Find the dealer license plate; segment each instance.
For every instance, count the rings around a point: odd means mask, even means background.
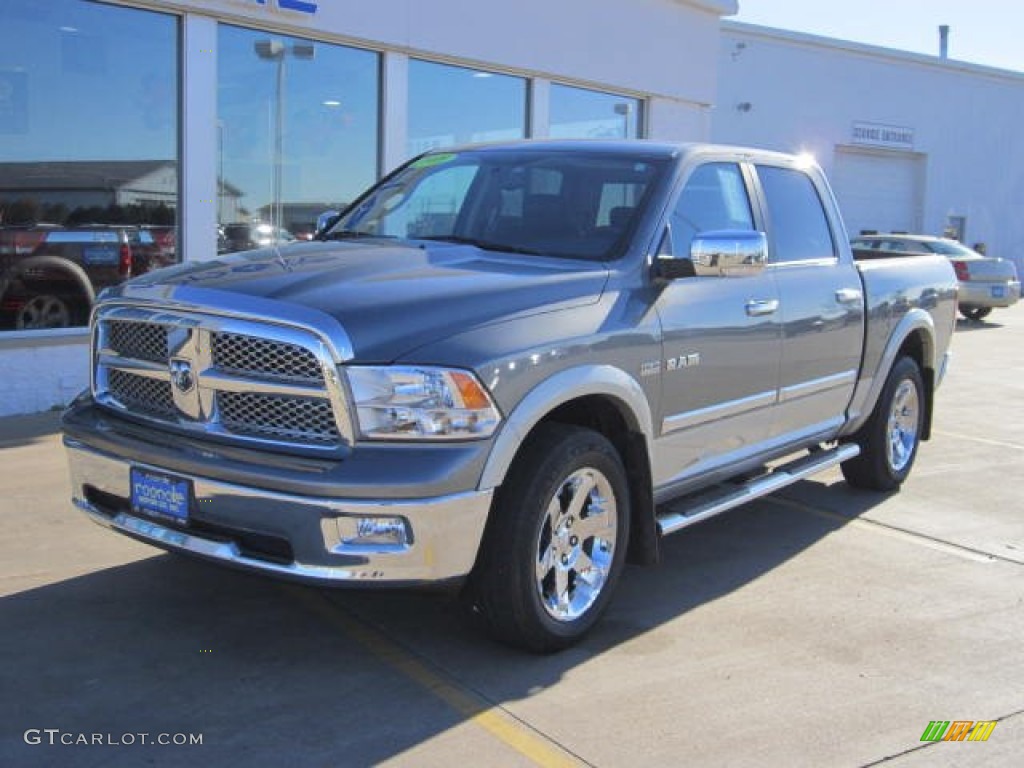
[[[1006,292],[1006,286],[991,286],[991,297],[993,298],[1000,299],[1005,298]]]
[[[130,500],[133,511],[144,514],[172,519],[179,522],[188,522],[193,492],[191,480],[176,477],[133,467],[130,474],[131,488]]]
[[[98,246],[86,246],[83,250],[83,260],[86,265],[117,265],[119,258],[118,249],[111,245],[100,245]]]

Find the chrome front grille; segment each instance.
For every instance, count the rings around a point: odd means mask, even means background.
[[[315,332],[303,328],[173,310],[154,309],[138,306],[104,306],[97,312],[93,354],[94,364],[93,392],[97,402],[113,409],[188,432],[287,449],[333,451],[352,443],[353,435],[345,398],[327,344]]]
[[[274,437],[286,440],[329,444],[337,442],[339,437],[330,405],[327,401],[310,398],[284,397],[255,393],[221,392],[217,397],[222,424],[228,429],[240,433]]]
[[[107,328],[107,343],[112,350],[125,357],[157,362],[166,362],[168,358],[168,340],[167,327],[159,324],[125,321],[110,321]]]
[[[313,383],[323,382],[321,367],[315,354],[299,345],[230,333],[216,333],[213,337],[213,362],[217,367],[226,372]]]
[[[120,402],[132,409],[167,418],[175,417],[176,411],[170,382],[113,369],[108,372],[108,382],[109,392]]]

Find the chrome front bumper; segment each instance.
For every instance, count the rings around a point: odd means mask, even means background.
[[[482,536],[492,496],[492,489],[417,500],[351,500],[283,494],[175,472],[170,474],[192,481],[196,502],[189,525],[179,525],[139,515],[130,509],[130,475],[132,466],[159,472],[163,470],[107,454],[65,435],[72,485],[73,504],[97,523],[149,544],[235,567],[301,581],[333,585],[351,584],[412,585],[452,581],[466,575],[472,568]],[[353,540],[360,521],[375,518],[401,521],[401,543],[364,544]],[[253,551],[252,540],[281,542],[289,556]]]

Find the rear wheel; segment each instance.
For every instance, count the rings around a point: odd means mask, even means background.
[[[924,387],[919,365],[910,357],[900,357],[892,367],[872,416],[853,439],[861,446],[861,455],[841,464],[843,474],[849,485],[878,491],[891,491],[899,487],[909,474],[915,460],[924,424]]]
[[[958,309],[964,317],[973,321],[980,321],[992,313],[992,307],[968,307],[962,306]]]
[[[471,608],[491,634],[504,643],[536,652],[549,652],[565,648],[581,639],[605,610],[623,566],[629,528],[630,507],[625,470],[615,447],[599,433],[578,427],[554,424],[540,426],[520,453],[496,497],[482,551],[466,590]]]

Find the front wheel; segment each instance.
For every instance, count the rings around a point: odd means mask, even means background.
[[[581,639],[603,613],[623,567],[629,528],[630,507],[626,474],[618,452],[606,438],[592,430],[557,424],[542,425],[523,447],[496,496],[481,553],[466,590],[471,609],[499,641],[534,652],[550,652],[565,648]]]
[[[919,366],[911,357],[901,357],[893,365],[872,415],[853,439],[861,446],[861,455],[842,463],[841,467],[844,477],[851,486],[877,491],[891,491],[899,487],[909,474],[915,459],[924,425],[925,402],[923,381]]]

